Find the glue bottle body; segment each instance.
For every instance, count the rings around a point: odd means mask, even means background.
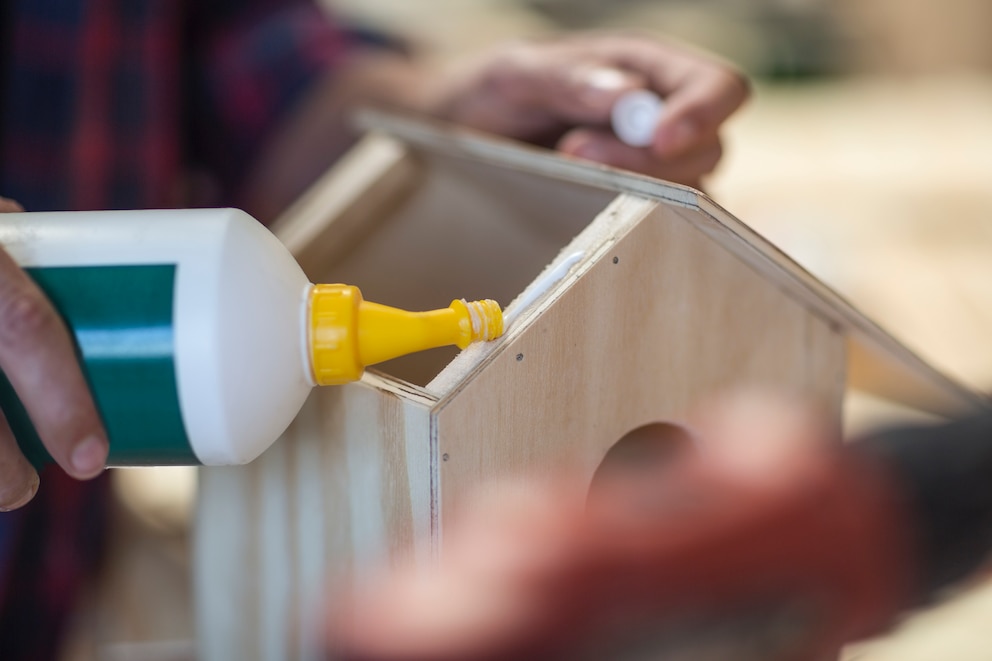
[[[279,239],[244,212],[233,209],[204,209],[0,214],[0,243],[48,295],[74,336],[81,366],[110,439],[109,465],[227,465],[248,463],[271,445],[293,420],[314,385],[342,383],[360,378],[370,359],[362,354],[362,336],[377,331],[358,326],[367,306],[355,288],[342,285],[313,285]],[[38,466],[49,458],[12,386],[0,377],[0,404],[26,457]],[[418,343],[397,345],[389,357],[451,342],[439,336]],[[338,298],[347,292],[351,313],[327,314],[329,300]],[[472,325],[466,316],[444,322],[447,327]],[[399,311],[412,319],[424,314]]]
[[[301,407],[311,387],[304,345],[308,280],[291,255],[272,234],[243,212],[232,209],[3,214],[0,218],[0,243],[46,292],[74,335],[85,375],[110,438],[109,465],[242,464],[256,457],[283,431]],[[3,383],[3,408],[25,453],[37,464],[43,450],[10,385]]]

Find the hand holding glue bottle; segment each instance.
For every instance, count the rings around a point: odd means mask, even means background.
[[[726,70],[716,69],[686,81],[675,82],[664,76],[657,80],[648,73],[611,66],[594,68],[584,76],[589,85],[598,90],[597,101],[602,129],[592,124],[575,128],[565,135],[558,144],[560,150],[569,154],[699,188],[705,176],[714,169],[722,155],[719,127],[740,104],[747,92],[737,78],[728,77]]]
[[[722,147],[714,127],[699,126],[699,118],[678,114],[680,97],[676,97],[672,108],[658,93],[646,88],[633,88],[625,91],[617,97],[610,109],[610,128],[617,139],[624,145],[620,148],[640,153],[638,171],[652,173],[661,178],[669,178],[701,188],[703,174],[710,172],[722,156]],[[648,165],[655,159],[660,165],[653,169]],[[713,131],[708,138],[707,131]]]
[[[21,213],[0,214],[0,242],[13,262],[24,271],[53,305],[74,338],[80,366],[109,440],[108,465],[227,465],[247,463],[263,452],[293,420],[313,386],[342,384],[360,379],[366,366],[427,348],[494,339],[503,333],[503,315],[496,301],[453,301],[447,309],[413,313],[364,301],[357,287],[311,283],[285,247],[257,221],[235,209]],[[41,440],[50,425],[24,397],[24,379],[13,374],[0,380],[0,406],[25,457],[36,466],[50,460],[51,439]]]
[[[605,32],[552,40],[522,40],[504,46],[490,57],[468,58],[453,65],[452,75],[437,78],[434,88],[425,92],[432,115],[463,126],[556,148],[564,154],[699,188],[705,176],[716,167],[722,151],[719,128],[744,103],[749,93],[749,80],[731,64],[710,55],[657,39]],[[628,145],[611,128],[611,112],[622,97],[638,89],[649,92],[664,100],[665,107],[648,144]]]
[[[666,67],[652,68],[652,62],[621,60],[614,64],[595,67],[584,76],[588,85],[598,90],[597,103],[603,128],[597,128],[592,124],[575,128],[565,135],[558,144],[558,148],[566,153],[663,179],[701,188],[704,179],[715,167],[724,152],[719,132],[721,124],[742,104],[748,93],[747,81],[726,68],[704,66],[696,59],[689,59],[681,69],[676,59],[666,61]]]

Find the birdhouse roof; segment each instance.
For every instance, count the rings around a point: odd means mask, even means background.
[[[833,289],[818,279],[757,232],[700,191],[630,172],[562,156],[551,151],[449,125],[375,112],[364,112],[358,123],[367,130],[391,136],[414,148],[487,163],[542,177],[638,196],[676,207],[709,237],[749,265],[791,297],[845,335],[848,351],[848,383],[849,387],[922,410],[943,413],[990,406],[990,400],[984,395],[941,372],[897,340]]]

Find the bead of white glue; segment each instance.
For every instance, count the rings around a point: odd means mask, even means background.
[[[611,122],[613,130],[617,137],[626,144],[635,147],[646,147],[652,143],[654,133],[664,108],[664,102],[659,96],[652,92],[644,89],[638,89],[627,92],[620,96],[614,104],[611,111]]]

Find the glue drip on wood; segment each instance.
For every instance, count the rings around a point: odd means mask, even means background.
[[[504,314],[505,327],[510,327],[516,320],[522,311],[528,308],[554,286],[564,279],[574,265],[582,259],[585,253],[581,250],[568,256],[557,266],[534,283],[525,293],[521,299]]]

